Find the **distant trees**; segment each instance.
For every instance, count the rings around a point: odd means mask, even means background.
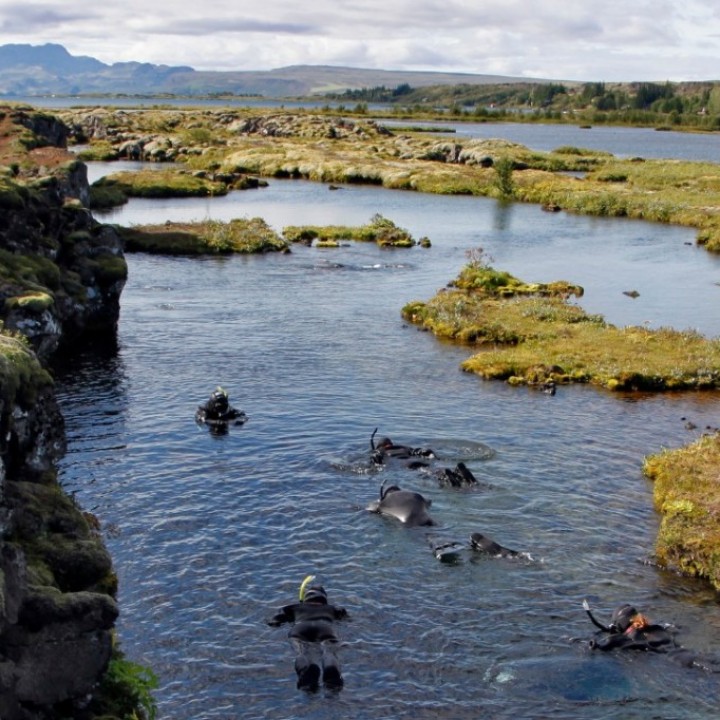
[[[657,100],[664,99],[669,99],[673,97],[674,91],[670,83],[668,81],[663,85],[652,83],[639,83],[636,87],[635,96],[632,105],[638,109],[650,109]]]
[[[475,118],[493,120],[512,119],[521,111],[525,120],[560,122],[583,120],[594,124],[611,123],[650,126],[681,126],[712,130],[720,130],[720,83],[707,82],[665,83],[642,82],[624,83],[589,82],[582,84],[532,82],[522,82],[443,85],[413,87],[406,82],[390,89],[384,86],[350,90],[326,97],[342,101],[354,100],[356,114],[369,113],[368,103],[385,104],[392,107],[395,114],[405,117],[431,114],[462,118]]]

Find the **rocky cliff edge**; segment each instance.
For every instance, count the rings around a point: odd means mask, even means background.
[[[5,720],[34,720],[81,716],[110,660],[117,607],[114,597],[116,582],[111,560],[92,516],[82,511],[57,483],[57,462],[65,451],[64,425],[46,364],[69,343],[115,331],[119,314],[119,300],[127,272],[120,239],[113,228],[96,223],[87,209],[88,188],[86,168],[64,148],[68,130],[57,118],[26,108],[0,107],[0,386],[0,719]]]

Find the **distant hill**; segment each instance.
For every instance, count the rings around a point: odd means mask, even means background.
[[[0,45],[0,95],[13,96],[60,94],[65,95],[88,94],[155,94],[200,95],[222,93],[271,97],[294,97],[382,86],[392,88],[405,84],[415,88],[436,85],[550,82],[545,80],[477,74],[380,70],[327,66],[297,65],[266,71],[233,71],[217,72],[197,71],[187,66],[171,66],[134,62],[106,64],[92,57],[71,55],[61,44],[48,44],[35,46],[27,44]]]

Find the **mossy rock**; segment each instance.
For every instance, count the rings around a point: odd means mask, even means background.
[[[662,518],[656,544],[656,558],[662,566],[708,580],[716,590],[720,590],[720,502],[718,498],[718,480],[717,469],[720,465],[720,434],[717,430],[682,448],[664,451],[645,458],[643,472],[654,482],[654,503]]]
[[[48,372],[41,366],[36,356],[29,347],[26,340],[18,338],[0,334],[0,393],[6,406],[16,403],[28,408],[33,406],[38,396],[52,384],[52,379]]]
[[[124,187],[117,185],[99,185],[95,183],[90,187],[89,200],[89,205],[91,209],[102,210],[120,206],[128,202],[129,196]]]
[[[81,632],[96,631],[100,628],[111,629],[118,615],[118,607],[112,598],[106,594],[90,592],[63,592],[53,587],[36,587],[30,589],[23,603],[19,619],[20,623],[30,630],[39,630],[48,625],[60,623],[66,624],[71,623]]]
[[[288,242],[280,237],[261,217],[249,219],[234,219],[228,223],[217,221],[206,221],[194,223],[175,223],[169,222],[162,225],[152,225],[136,226],[131,228],[119,227],[118,229],[124,241],[126,252],[143,252],[172,255],[237,254],[256,254],[268,252],[287,252],[289,248]]]
[[[119,191],[128,197],[149,198],[195,197],[220,196],[227,194],[228,188],[224,183],[216,182],[197,176],[186,171],[148,170],[149,171],[123,172],[111,174],[100,179],[91,185],[91,194],[99,190],[107,194],[109,188]],[[96,196],[94,202],[101,196]]]
[[[0,248],[0,280],[17,285],[31,291],[41,292],[47,289],[56,290],[60,287],[61,272],[58,266],[50,259],[43,256],[29,253],[20,255]]]
[[[475,263],[462,271],[458,279],[451,284],[463,288],[458,290],[443,290],[426,303],[411,302],[402,309],[403,317],[443,338],[459,342],[485,346],[483,350],[462,363],[462,369],[488,379],[512,380],[513,384],[534,384],[545,381],[590,383],[615,391],[676,391],[720,388],[720,340],[708,339],[693,331],[678,331],[668,328],[654,330],[638,327],[617,328],[605,322],[601,316],[589,314],[567,300],[571,294],[582,295],[582,288],[563,281],[551,283],[525,283],[508,274]]]
[[[50,294],[42,292],[37,292],[33,293],[27,293],[23,295],[7,298],[5,302],[5,306],[7,310],[20,309],[24,311],[36,314],[40,314],[49,308],[54,304],[54,298]]]

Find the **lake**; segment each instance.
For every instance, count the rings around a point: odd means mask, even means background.
[[[469,251],[481,245],[499,267],[530,281],[571,280],[587,290],[579,304],[617,324],[672,325],[719,337],[720,260],[695,246],[692,230],[630,221],[585,218],[477,198],[429,196],[355,186],[332,192],[317,183],[272,180],[269,187],[206,200],[134,201],[98,218],[119,224],[262,216],[277,230],[288,224],[365,223],[377,212],[433,242],[430,249],[387,250],[355,243],[333,250],[297,247],[288,255],[193,259],[130,255],[116,348],[86,349],[56,376],[70,447],[59,472],[62,484],[99,517],[120,579],[118,633],[129,658],[151,666],[160,677],[160,718],[478,718],[715,718],[720,697],[719,675],[682,667],[663,655],[594,655],[586,645],[594,630],[581,607],[584,597],[606,621],[616,605],[630,601],[654,620],[676,624],[680,643],[707,657],[720,645],[720,609],[716,594],[700,583],[659,570],[650,561],[658,523],[650,484],[641,474],[643,456],[690,442],[718,422],[719,394],[618,395],[586,387],[560,387],[555,397],[463,374],[458,365],[471,351],[441,342],[401,321],[400,308],[411,299],[428,299],[458,273]],[[267,618],[296,597],[301,580],[312,572],[351,617],[340,626],[343,691],[298,692],[286,629],[267,626]],[[461,490],[441,488],[432,475],[399,467],[372,468],[368,441],[374,428],[398,442],[434,447],[439,468],[464,460],[483,486]],[[364,510],[384,481],[418,491],[431,499],[435,528],[408,528]],[[430,540],[466,541],[477,530],[532,556],[532,560],[502,560],[466,552],[457,564],[439,563],[429,550]],[[219,437],[194,424],[194,410],[219,383],[250,420]]]

